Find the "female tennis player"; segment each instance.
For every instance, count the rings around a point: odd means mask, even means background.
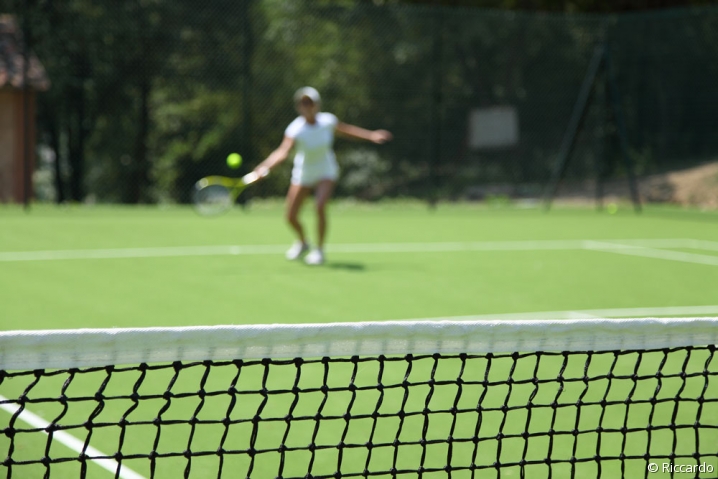
[[[282,143],[261,163],[255,169],[258,173],[263,174],[285,160],[294,146],[296,150],[290,185],[286,199],[286,218],[297,236],[297,240],[286,253],[287,260],[298,260],[306,254],[305,263],[312,265],[320,265],[325,261],[324,246],[327,228],[326,206],[332,194],[339,175],[339,170],[333,149],[333,145],[335,133],[341,136],[381,144],[391,140],[392,134],[385,130],[368,130],[341,122],[333,114],[320,111],[321,98],[317,90],[309,86],[298,89],[294,96],[295,105],[299,115],[286,129]],[[303,201],[314,190],[318,220],[318,234],[316,248],[310,248],[303,227],[298,218]]]

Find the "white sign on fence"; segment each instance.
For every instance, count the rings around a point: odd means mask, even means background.
[[[498,106],[495,107],[475,109],[470,112],[469,117],[469,147],[473,149],[507,147],[516,145],[519,140],[519,128],[518,115],[516,109],[510,106]]]

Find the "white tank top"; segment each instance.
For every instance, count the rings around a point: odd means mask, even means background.
[[[337,117],[331,113],[319,112],[316,116],[316,123],[310,124],[301,116],[292,121],[285,131],[285,136],[294,139],[296,152],[294,159],[294,166],[300,168],[304,166],[310,167],[316,165],[329,161],[335,161],[335,157],[333,149],[334,134],[338,121]]]

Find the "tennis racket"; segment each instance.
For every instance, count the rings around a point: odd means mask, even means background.
[[[195,209],[200,215],[207,216],[215,216],[226,212],[234,205],[237,198],[247,186],[259,180],[267,175],[268,171],[260,172],[262,173],[251,172],[240,178],[233,178],[218,176],[210,176],[198,180],[194,186],[193,199]]]

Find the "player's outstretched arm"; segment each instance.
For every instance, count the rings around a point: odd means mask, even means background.
[[[374,143],[381,144],[391,140],[393,137],[389,131],[385,130],[368,130],[357,126],[339,122],[336,127],[336,132],[345,137],[350,138],[370,141]]]
[[[287,159],[291,150],[294,145],[294,139],[289,137],[285,136],[280,146],[276,149],[263,161],[253,170],[260,174],[268,173],[272,168]]]

